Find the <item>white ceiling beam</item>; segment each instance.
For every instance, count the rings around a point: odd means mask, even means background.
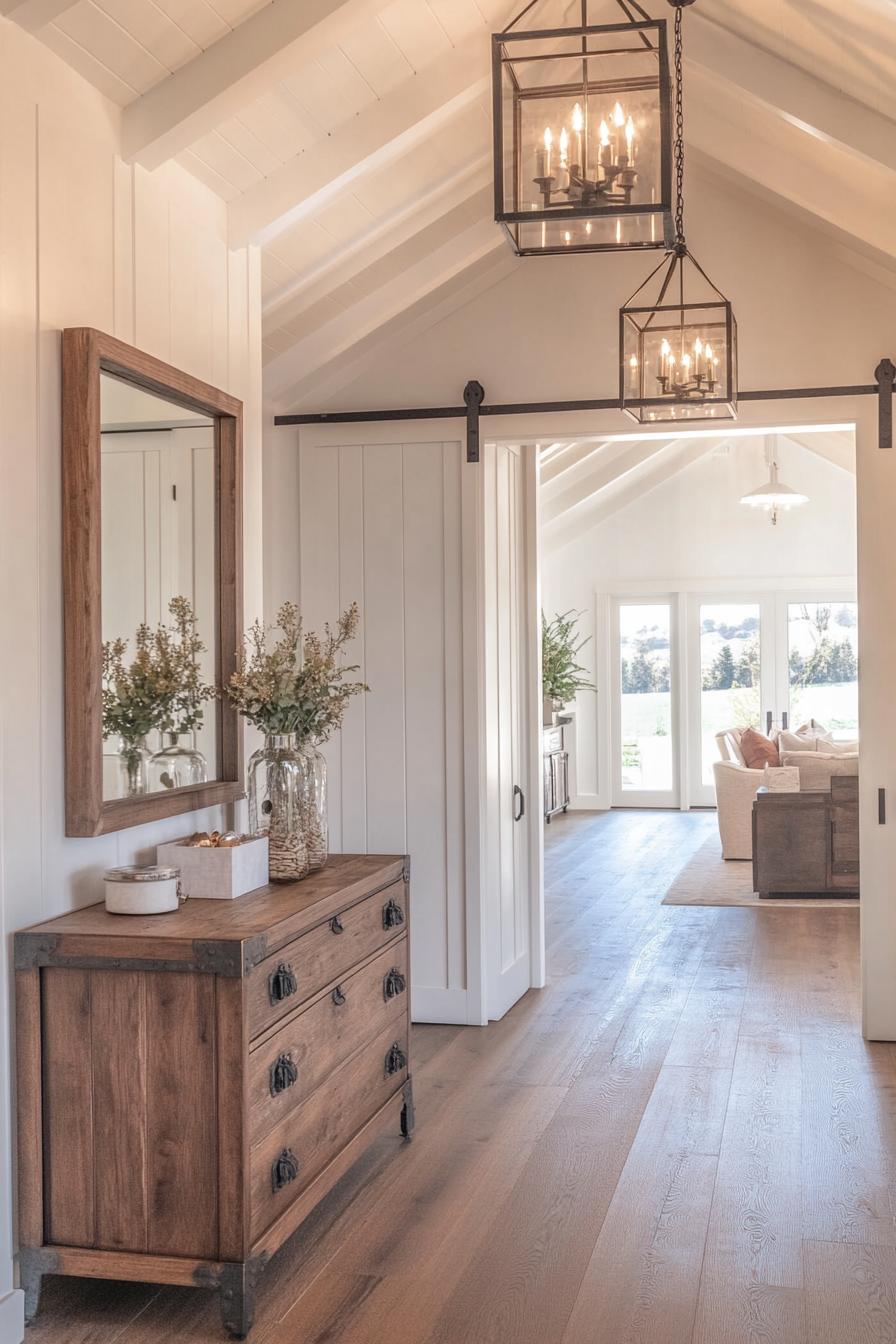
[[[478,33],[426,70],[406,80],[363,113],[281,167],[229,205],[231,246],[241,246],[251,242],[266,244],[360,180],[366,174],[389,166],[481,96],[489,86],[488,45]]]
[[[583,475],[588,463],[595,457],[608,451],[612,440],[575,442],[565,445],[563,451],[556,454],[542,466],[540,473],[540,485],[546,493],[555,492],[576,476]]]
[[[268,362],[264,370],[265,395],[277,402],[292,388],[357,345],[388,322],[484,258],[491,257],[506,247],[500,232],[490,219],[477,222],[457,233],[450,215],[443,225],[432,226],[432,247],[416,249],[418,256],[408,266],[403,247],[396,249],[389,266],[378,268],[378,283],[348,309],[339,312],[328,321],[317,324],[291,347]]]
[[[892,120],[808,72],[729,31],[713,20],[692,10],[687,17],[686,62],[729,88],[733,87],[748,99],[771,109],[784,120],[824,142],[896,171],[896,125]]]
[[[676,440],[674,449],[663,455],[646,472],[636,473],[618,488],[605,491],[575,515],[574,519],[558,519],[553,526],[545,529],[544,539],[548,546],[555,551],[575,540],[584,533],[602,524],[615,514],[632,504],[714,450],[715,440]]]
[[[272,83],[284,77],[325,48],[334,45],[353,24],[382,8],[382,0],[274,0],[126,107],[122,117],[123,158],[153,170],[269,90]],[[46,0],[29,0],[36,5]]]
[[[688,144],[712,161],[712,165],[721,175],[753,182],[758,188],[798,207],[828,225],[885,255],[896,255],[896,217],[889,207],[896,185],[891,171],[819,139],[759,108],[746,123],[736,88],[726,90],[700,73],[689,81],[686,127]],[[848,183],[848,190],[833,189],[832,183]]]
[[[293,320],[275,327],[265,327],[265,334],[280,351],[299,345],[308,337],[317,337],[342,313],[359,313],[364,299],[391,283],[402,284],[407,273],[413,273],[416,266],[444,256],[446,247],[451,247],[451,255],[463,255],[464,242],[457,243],[457,238],[481,240],[481,222],[489,218],[487,189],[482,189],[481,193],[447,211],[416,234],[399,243],[341,284],[333,284],[319,302],[302,309]]]
[[[490,156],[482,156],[468,165],[421,192],[396,211],[385,217],[349,244],[336,250],[310,271],[268,297],[262,308],[265,332],[288,324],[322,300],[335,289],[350,282],[371,265],[428,228],[452,209],[481,197],[491,179]]]
[[[325,367],[298,382],[280,402],[278,409],[289,410],[303,407],[312,410],[326,409],[338,395],[344,405],[345,389],[359,378],[382,368],[384,363],[400,363],[403,351],[433,327],[507,278],[515,265],[515,258],[508,248],[490,254],[451,277],[442,285],[380,327]]]
[[[76,4],[78,0],[0,0],[0,12],[25,30],[34,32],[51,23]]]
[[[664,452],[669,446],[669,440],[642,440],[621,444],[612,457],[599,457],[590,473],[570,486],[543,502],[541,516],[543,525],[547,525],[572,512],[582,508],[593,501],[601,492],[627,477],[644,463]]]

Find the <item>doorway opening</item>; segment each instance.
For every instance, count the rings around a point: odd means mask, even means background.
[[[615,808],[716,808],[715,764],[726,752],[726,735],[751,727],[765,735],[816,723],[838,751],[858,739],[858,610],[856,568],[856,458],[854,426],[846,423],[557,440],[539,449],[540,567],[545,614],[576,612],[584,644],[579,658],[590,686],[562,707],[570,810],[603,811]],[[769,467],[802,501],[790,509],[742,503],[768,475]]]

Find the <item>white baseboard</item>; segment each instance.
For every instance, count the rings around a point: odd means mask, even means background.
[[[25,1336],[24,1309],[24,1292],[20,1290],[11,1290],[0,1298],[0,1341],[4,1344],[21,1344]]]
[[[467,991],[463,989],[412,987],[412,1022],[425,1023],[466,1025],[468,1021]]]
[[[594,793],[580,793],[570,799],[569,809],[573,811],[581,810],[586,811],[610,811],[609,805],[601,795]]]

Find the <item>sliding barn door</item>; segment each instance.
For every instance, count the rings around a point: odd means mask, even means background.
[[[485,888],[486,1009],[488,1018],[500,1018],[531,986],[530,826],[540,825],[541,800],[532,790],[529,749],[530,687],[526,488],[523,453],[519,446],[488,446],[481,468],[485,474],[485,641],[487,764],[489,822],[486,829],[487,877]]]
[[[464,756],[464,609],[461,516],[464,462],[459,441],[347,445],[303,444],[299,451],[299,511],[298,598],[307,628],[317,630],[356,600],[361,607],[361,630],[349,655],[370,692],[351,701],[342,730],[327,745],[331,850],[412,855],[412,1004],[415,1021],[468,1022],[466,943],[466,856]],[[278,526],[285,544],[295,517]],[[297,581],[282,578],[279,598]]]

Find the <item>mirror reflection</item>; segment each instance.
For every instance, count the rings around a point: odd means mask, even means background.
[[[216,604],[216,466],[214,421],[105,372],[101,374],[101,499],[103,687],[103,796],[105,800],[159,793],[220,779],[218,704],[215,696],[217,629]]]

